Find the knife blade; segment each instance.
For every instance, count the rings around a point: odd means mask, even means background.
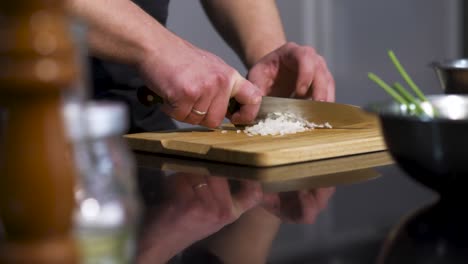
[[[264,96],[261,103],[260,109],[257,115],[257,119],[261,119],[265,117],[270,113],[275,112],[287,112],[292,113],[316,124],[322,124],[327,122],[334,128],[340,128],[365,127],[370,124],[375,123],[376,119],[375,116],[368,113],[357,106],[352,105],[329,102],[315,101],[307,99],[303,99],[287,98]]]
[[[377,119],[374,115],[368,113],[357,106],[346,104],[316,101],[305,99],[285,98],[279,97],[263,96],[260,108],[257,116],[257,120],[265,118],[269,113],[280,112],[287,112],[292,113],[316,124],[322,124],[327,122],[334,128],[364,128],[371,124],[375,124]],[[150,106],[157,103],[163,103],[163,99],[147,87],[142,86],[137,89],[137,95],[139,102],[147,106]],[[240,106],[232,97],[229,103],[228,110],[231,113],[235,112]]]

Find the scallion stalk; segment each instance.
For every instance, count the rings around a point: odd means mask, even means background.
[[[421,106],[419,101],[402,86],[399,82],[395,82],[393,85],[393,86],[402,96],[404,98],[409,102],[412,104],[414,104],[416,108],[418,114],[423,113],[425,113],[424,109]]]
[[[410,103],[407,101],[394,90],[393,88],[383,81],[383,80],[373,73],[368,73],[368,78],[373,81],[382,88],[391,96],[398,102],[401,104],[407,105]]]
[[[388,50],[388,54],[394,65],[397,69],[400,74],[410,87],[420,99],[422,101],[427,101],[427,99],[418,87],[407,73],[401,64],[392,50]]]

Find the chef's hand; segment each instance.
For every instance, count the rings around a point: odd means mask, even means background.
[[[329,70],[323,57],[318,54],[312,47],[306,46],[302,46],[289,42],[261,58],[248,72],[248,79],[262,90],[265,95],[281,97],[292,97],[311,99],[325,101],[335,101],[335,87],[334,80]]]
[[[138,245],[137,263],[163,263],[195,242],[212,234],[239,218],[241,214],[259,204],[262,196],[261,188],[259,183],[248,181],[240,181],[236,192],[231,193],[228,180],[224,178],[210,176],[205,177],[195,174],[179,173],[166,178],[163,183],[162,193],[162,201],[146,211]]]
[[[264,194],[263,205],[264,208],[271,213],[279,217],[283,222],[296,223],[306,223],[310,224],[314,223],[318,215],[327,205],[330,198],[333,194],[335,190],[334,186],[333,187],[323,188],[278,193]]]
[[[175,36],[170,36],[175,38],[166,50],[150,52],[143,58],[139,68],[146,81],[148,87],[163,98],[164,102],[162,110],[176,120],[192,124],[201,125],[213,128],[221,124],[226,114],[229,98],[234,97],[241,107],[230,118],[233,123],[249,123],[253,121],[258,111],[262,93],[259,89],[240,75],[236,70],[229,66],[221,59],[213,54],[198,48]]]

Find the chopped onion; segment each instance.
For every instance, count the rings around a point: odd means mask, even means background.
[[[261,120],[255,125],[245,127],[244,132],[245,133],[250,136],[259,135],[263,136],[272,135],[280,135],[293,134],[306,131],[312,130],[316,128],[333,128],[327,121],[325,124],[317,124],[310,122],[303,118],[292,113],[273,112],[267,115],[267,117]]]

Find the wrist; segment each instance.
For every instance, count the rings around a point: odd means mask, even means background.
[[[166,47],[170,45],[169,42],[172,37],[170,32],[164,28],[156,28],[143,36],[142,37],[140,43],[140,51],[137,56],[136,61],[137,66],[141,68],[150,63],[152,64],[155,61],[160,61],[163,59],[162,54],[166,52],[167,54],[167,49]]]
[[[163,28],[158,31],[151,34],[145,38],[141,45],[141,52],[139,53],[139,57],[136,61],[136,68],[145,76],[151,72],[162,72],[161,66],[167,67],[172,64],[177,56],[174,52],[180,52],[185,44],[183,40],[165,28]]]
[[[254,65],[262,58],[273,51],[280,47],[286,43],[286,39],[282,37],[277,38],[269,38],[273,40],[265,43],[264,39],[256,40],[252,40],[250,44],[245,48],[244,57],[244,61],[248,70]]]

